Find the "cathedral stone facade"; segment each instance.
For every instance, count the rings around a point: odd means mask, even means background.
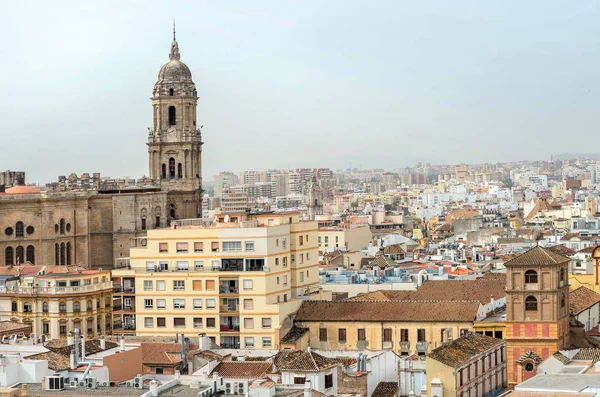
[[[196,110],[198,95],[189,69],[180,59],[179,47],[174,34],[169,60],[160,70],[152,95],[153,126],[148,130],[149,176],[135,181],[101,179],[97,173],[92,179],[85,173],[80,180],[73,174],[68,178],[60,177],[58,183],[49,184],[43,190],[21,184],[0,192],[0,266],[28,262],[46,265],[88,265],[93,268],[112,268],[118,258],[128,257],[131,243],[135,238],[145,236],[147,229],[167,226],[172,219],[196,218],[201,215],[202,184],[201,173],[201,132],[197,125]]]

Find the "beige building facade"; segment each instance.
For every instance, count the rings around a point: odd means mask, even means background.
[[[372,240],[372,234],[368,226],[369,225],[359,225],[351,226],[323,227],[319,229],[318,238],[319,250],[322,252],[332,252],[336,250],[357,251],[367,248]]]
[[[28,323],[32,325],[32,333],[38,337],[54,338],[66,338],[68,334],[78,328],[89,337],[112,334],[112,290],[111,273],[108,269],[103,271],[82,269],[75,266],[65,267],[22,265],[3,269],[0,279],[0,320]]]
[[[118,332],[141,335],[172,335],[176,333],[195,334],[206,333],[214,342],[223,347],[240,348],[278,348],[280,338],[292,326],[291,316],[305,299],[324,299],[324,294],[318,286],[317,222],[300,221],[300,213],[267,214],[220,214],[211,220],[193,219],[173,222],[171,228],[150,230],[140,247],[132,248],[128,266],[113,271],[114,281],[124,293],[117,294],[115,320]]]

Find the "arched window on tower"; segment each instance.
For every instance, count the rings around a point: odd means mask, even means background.
[[[65,264],[66,250],[65,243],[63,242],[60,247],[60,265],[64,266]]]
[[[57,243],[55,243],[55,264],[56,266],[60,265],[60,251],[59,244]]]
[[[169,177],[171,178],[175,178],[175,160],[174,158],[170,158],[169,161]]]
[[[15,251],[16,260],[16,264],[20,264],[24,263],[24,258],[25,260],[24,253],[24,249],[22,246],[18,246]]]
[[[35,264],[35,250],[34,246],[30,245],[28,245],[26,251],[26,257],[27,261],[31,263],[31,264]]]
[[[166,164],[163,163],[162,166],[162,179],[166,179],[167,175],[166,168]]]
[[[566,300],[565,295],[564,293],[561,294],[560,303],[560,307],[563,308],[564,308],[566,304]]]
[[[173,126],[176,125],[176,110],[175,106],[171,106],[168,108],[169,118],[168,116],[169,122],[169,126]]]
[[[171,88],[169,90],[169,96],[174,96],[174,90],[175,89]]]
[[[66,220],[62,219],[60,221],[60,234],[64,234],[65,232],[65,221]]]
[[[528,311],[537,311],[538,309],[537,299],[533,296],[528,296],[525,300],[525,310]]]
[[[20,221],[16,223],[15,231],[16,229],[15,236],[18,237],[24,237],[24,226],[23,222]]]
[[[5,265],[10,265],[14,264],[14,252],[12,247],[6,247],[5,252]]]
[[[178,178],[182,178],[183,177],[182,168],[182,164],[180,163],[178,163]]]
[[[537,284],[538,282],[538,275],[536,271],[534,270],[527,270],[525,273],[525,283],[528,284]]]
[[[71,242],[67,242],[66,245],[66,262],[67,266],[70,266],[71,264],[71,260],[72,252],[71,254],[72,249],[71,246]]]

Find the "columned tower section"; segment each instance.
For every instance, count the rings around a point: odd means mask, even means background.
[[[201,193],[202,180],[201,157],[203,144],[200,129],[197,125],[197,114],[196,110],[198,97],[195,85],[189,68],[180,59],[179,47],[175,37],[174,29],[169,60],[160,70],[152,95],[153,119],[153,127],[149,129],[148,143],[149,165],[149,174],[151,179],[164,190],[195,191]]]

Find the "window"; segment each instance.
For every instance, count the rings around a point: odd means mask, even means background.
[[[215,299],[206,299],[206,308],[209,309],[214,309],[215,307]]]
[[[284,275],[282,279],[283,282],[281,283],[285,286],[287,286],[287,275]]]
[[[11,311],[15,312],[18,311],[18,306],[17,302],[13,301],[12,303],[11,301]]]
[[[61,219],[59,223],[60,229],[60,234],[64,234],[65,232],[65,220],[63,219]]]
[[[93,302],[90,300],[88,300],[87,303],[87,311],[92,311],[93,309]]]
[[[302,254],[299,254],[299,264],[303,264],[304,260],[304,254],[300,253]]]
[[[333,387],[333,374],[329,374],[325,375],[325,388],[328,389]]]
[[[243,286],[244,290],[252,290],[253,288],[253,280],[243,280]]]
[[[144,320],[145,326],[146,328],[153,327],[154,325],[154,319],[151,317],[145,317]]]
[[[185,299],[174,299],[173,301],[173,305],[174,309],[184,309],[185,307]]]
[[[253,329],[254,327],[254,323],[253,318],[244,318],[244,328],[247,329]]]
[[[534,270],[527,270],[525,273],[525,283],[528,284],[534,284],[538,283],[538,275],[536,271]]]
[[[185,280],[174,280],[173,283],[173,289],[176,290],[184,290],[185,288]]]
[[[151,280],[144,280],[144,290],[148,291],[153,289],[153,281]]]
[[[163,280],[157,280],[156,283],[156,290],[159,291],[164,291],[165,289],[165,281]]]
[[[59,327],[59,331],[60,335],[65,335],[67,332],[67,328],[66,323],[60,323]]]
[[[245,244],[245,251],[254,251],[255,248],[254,241],[246,241]]]
[[[169,90],[169,96],[174,96],[174,90],[175,89],[171,88]]]
[[[196,291],[202,291],[202,280],[194,280],[192,281],[193,285],[193,290]]]
[[[383,341],[386,342],[392,342],[392,330],[391,328],[388,328],[384,329],[383,337]]]
[[[7,236],[11,236],[13,233],[13,229],[12,227],[8,227],[5,229],[5,233]]]
[[[216,323],[215,322],[215,318],[214,318],[211,317],[206,319],[206,327],[210,328],[214,328]]]
[[[163,317],[158,317],[157,320],[157,327],[166,327],[166,319]]]
[[[81,310],[81,306],[79,302],[77,301],[76,300],[73,304],[73,311],[76,312],[80,312]],[[25,309],[24,311],[26,311]]]
[[[32,245],[28,245],[26,251],[26,260],[32,264],[35,264],[35,249]]]
[[[303,236],[299,236],[299,245],[302,246],[304,242],[304,240]]]
[[[176,250],[179,254],[180,253],[188,252],[188,243],[186,242],[177,242],[176,245]]]
[[[287,257],[288,256],[282,258],[282,266],[285,267],[287,266]]]
[[[43,334],[47,335],[48,333],[49,335],[49,323],[45,322],[44,324],[43,322]]]
[[[366,339],[366,330],[364,328],[360,328],[359,330],[358,328],[358,340],[361,341],[365,341]]]
[[[263,337],[262,340],[262,346],[265,347],[270,347],[272,346],[272,342],[271,337]]]
[[[203,323],[202,318],[198,317],[194,317],[196,318],[193,318],[193,327],[196,328],[202,328],[203,325],[201,324]]]
[[[33,311],[32,308],[32,304],[29,302],[25,302],[23,306],[23,312],[27,313],[31,313]],[[76,303],[78,303],[77,301]]]
[[[177,264],[177,270],[180,271],[188,271],[189,269],[189,262],[187,261],[177,261],[176,266]]]
[[[564,308],[565,306],[565,295],[563,292],[561,295],[560,304],[561,308]]]
[[[182,178],[183,176],[182,167],[182,163],[178,163],[178,178]],[[171,209],[171,217],[174,218],[175,218],[175,210],[173,209]]]
[[[322,342],[326,342],[327,340],[327,329],[325,328],[320,328],[319,331],[319,340]]]
[[[157,299],[157,309],[165,309],[166,307],[166,300],[164,299]]]
[[[164,372],[162,367],[156,367],[155,370],[155,374],[161,374],[161,376]]]
[[[346,343],[346,330],[345,328],[341,328],[339,329],[338,330],[338,342],[341,343]]]
[[[164,261],[160,261],[162,262],[159,262],[159,267],[161,271],[168,271],[168,262]]]
[[[155,227],[158,228],[160,227],[160,217],[158,214],[155,219]]]
[[[202,299],[193,299],[193,308],[196,309],[201,309],[203,307],[202,304]]]
[[[15,231],[16,230],[15,236],[18,237],[24,237],[24,226],[23,222],[20,221],[16,223]]]
[[[253,299],[244,299],[243,302],[244,306],[243,306],[245,310],[252,310],[254,308],[253,303]]]
[[[304,376],[296,376],[295,374],[294,379],[294,384],[305,384],[306,382],[306,377]]]
[[[276,239],[276,247],[279,247],[279,239]]]
[[[306,252],[306,260],[309,261],[310,260],[309,255],[310,257],[310,252]]]
[[[262,328],[271,328],[271,318],[262,318]]]
[[[211,262],[211,266],[212,270],[216,270],[220,269],[221,265],[219,260],[212,260]]]
[[[22,264],[24,261],[24,249],[22,246],[18,246],[15,251],[16,255],[16,260],[17,264]]]
[[[5,265],[10,265],[14,264],[14,252],[12,247],[6,247],[5,250]]]
[[[537,300],[536,298],[532,296],[528,296],[525,300],[525,310],[528,311],[537,311],[538,309]]]
[[[48,302],[43,302],[43,313],[48,313]]]
[[[203,242],[194,242],[194,252],[203,252]]]
[[[409,336],[408,329],[401,329],[400,332],[400,341],[403,342],[408,342],[409,340]]]
[[[286,249],[287,247],[287,240],[288,239],[284,238],[282,240],[282,248]]]
[[[240,251],[242,250],[240,241],[234,241],[230,242],[223,242],[223,251],[225,252],[236,251]]]
[[[173,126],[176,125],[176,110],[175,106],[170,106],[168,109],[168,118],[169,126]]]
[[[254,338],[252,337],[245,337],[244,342],[246,347],[254,347]]]
[[[279,258],[275,258],[275,265],[278,266],[279,264]]]
[[[206,290],[209,291],[214,291],[215,289],[215,281],[213,280],[207,280],[206,283]]]
[[[303,282],[304,280],[304,273],[302,272],[300,272],[299,275],[300,282]]]
[[[417,341],[420,342],[425,342],[426,335],[425,330],[426,329],[418,329],[417,332]]]
[[[142,218],[141,221],[141,228],[142,230],[146,230],[147,229],[146,218]]]
[[[164,253],[168,252],[168,243],[159,243],[159,251],[160,253]]]
[[[147,308],[153,308],[153,299],[145,299],[144,302],[144,307]]]
[[[197,271],[203,271],[204,263],[203,261],[194,261],[194,270]]]
[[[66,303],[64,302],[60,302],[59,305],[59,312],[64,313],[66,313]]]
[[[214,252],[218,252],[219,250],[219,243],[217,242],[211,242],[211,251]]]
[[[174,318],[174,327],[185,327],[185,318],[176,318],[178,317]]]
[[[560,271],[560,283],[562,284],[564,281],[565,276],[565,272],[564,269],[561,268]]]
[[[290,255],[291,263],[294,264],[295,262],[295,255],[293,254]]]

